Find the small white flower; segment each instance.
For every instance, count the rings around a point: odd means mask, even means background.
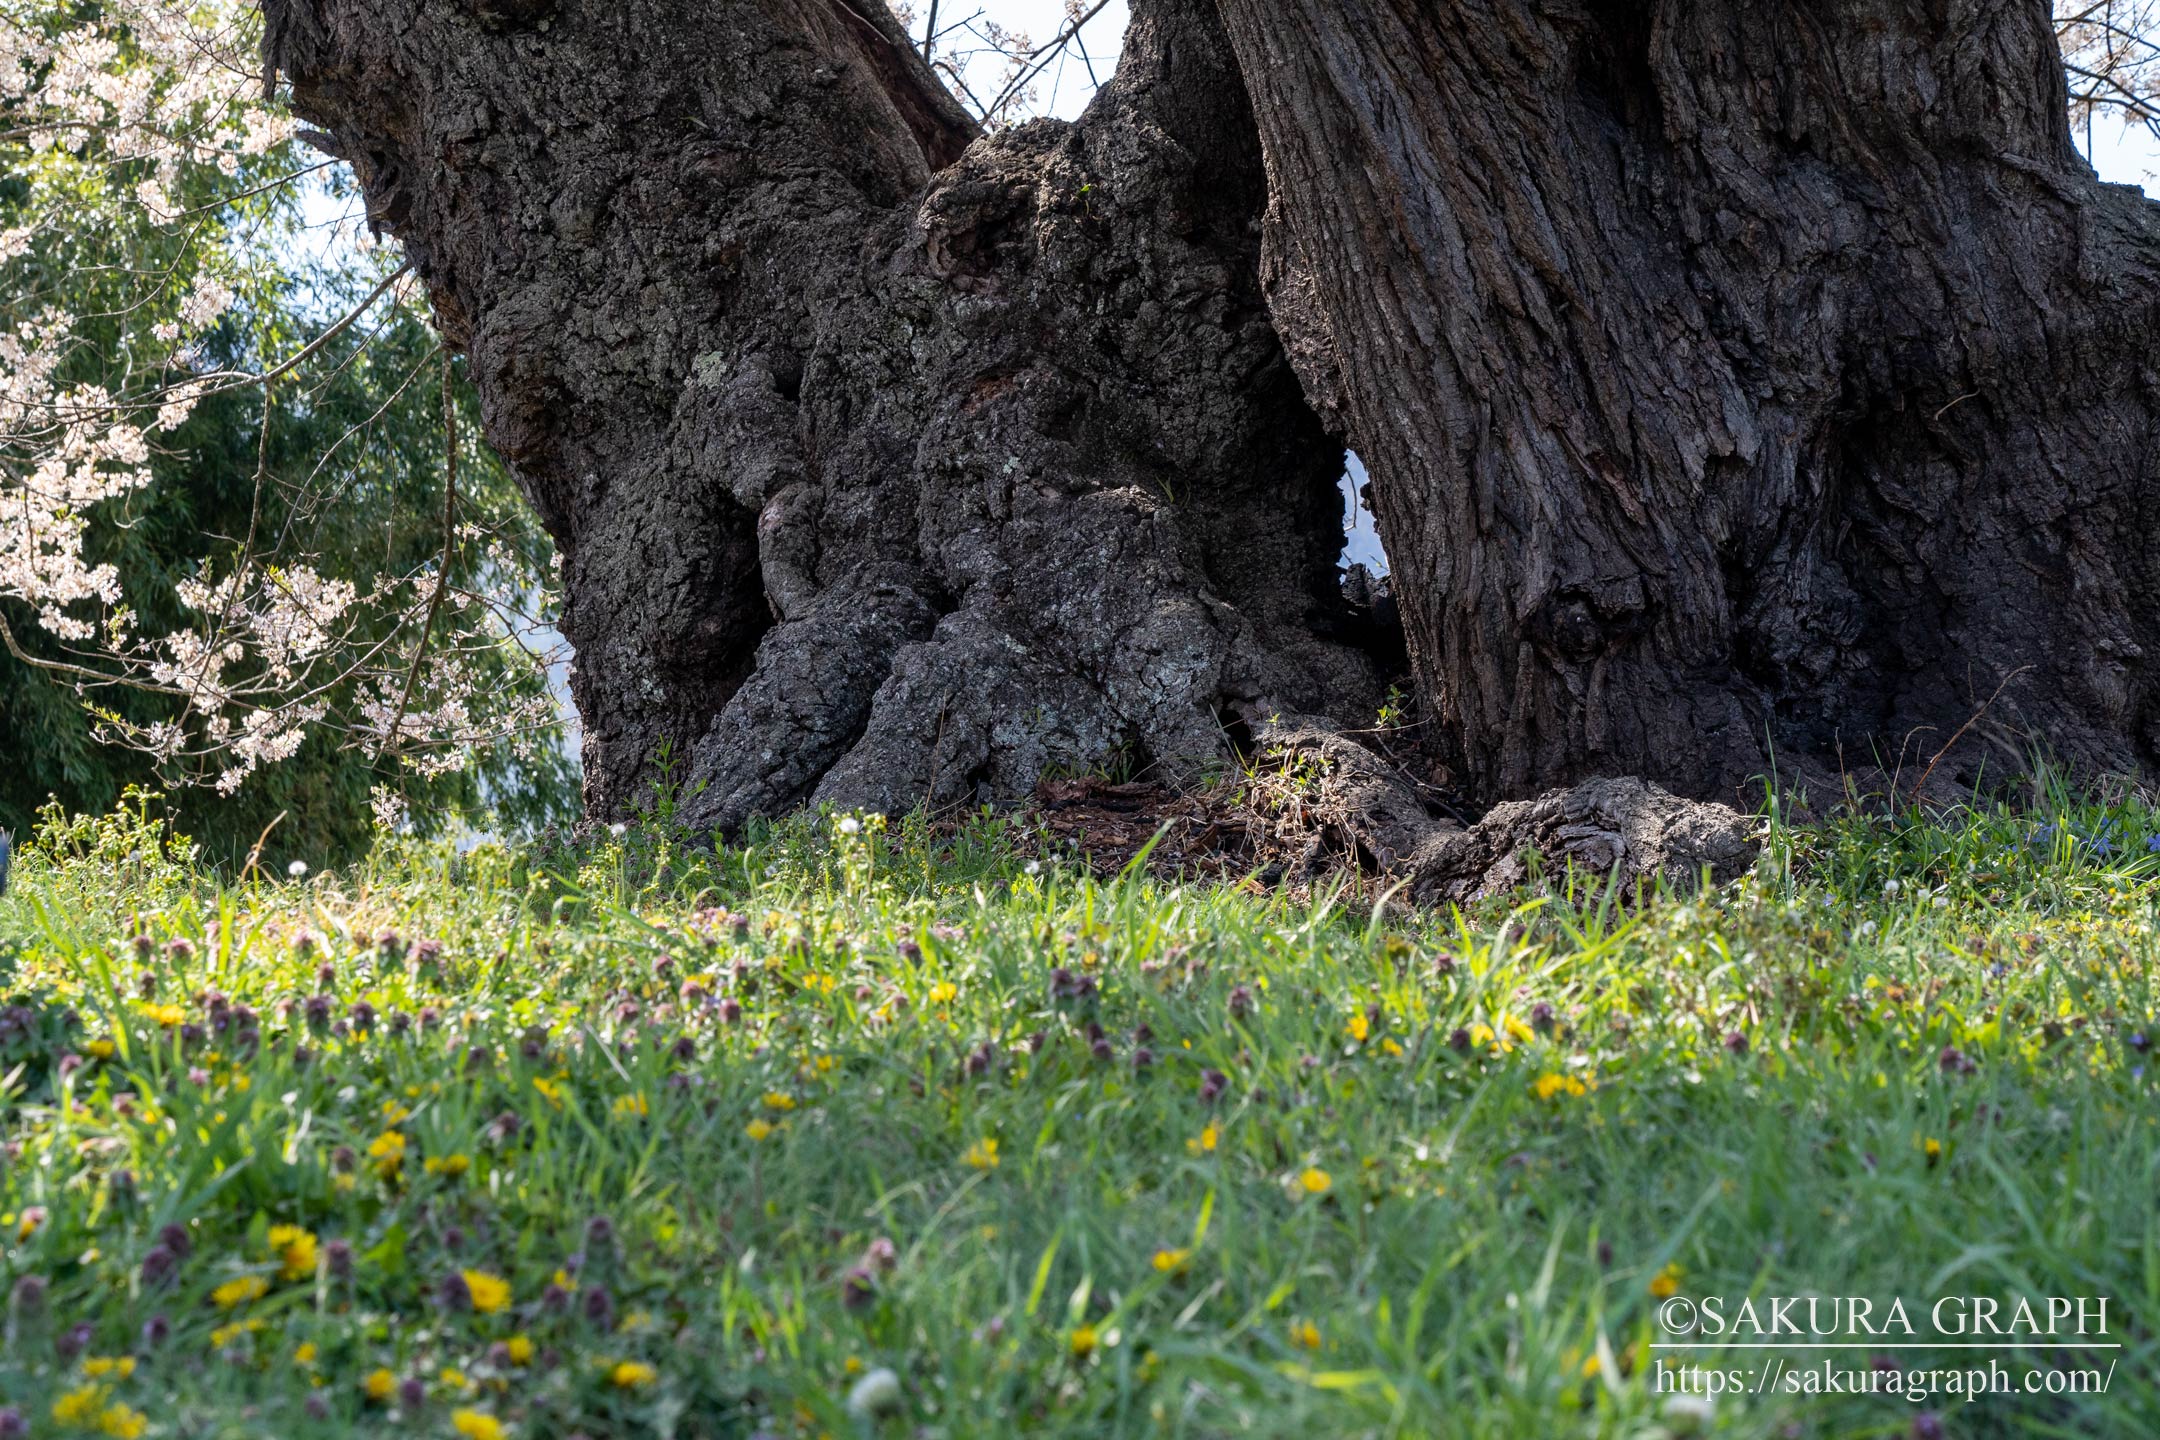
[[[1894,878],[1885,881],[1883,892],[1886,896],[1896,896],[1900,890],[1900,882]]]
[[[1695,1434],[1708,1427],[1715,1420],[1715,1401],[1706,1395],[1675,1394],[1668,1398],[1663,1408],[1664,1416],[1673,1432],[1683,1435]]]
[[[901,1382],[892,1369],[881,1367],[868,1371],[852,1388],[846,1402],[848,1411],[858,1419],[873,1418],[898,1408],[902,1398]]]
[[[295,859],[288,866],[287,872],[289,877],[295,880],[303,879],[309,873],[309,866],[302,860]]]
[[[1041,870],[1040,861],[1030,860],[1024,868],[1024,873],[1030,876],[1036,876],[1040,874]]]
[[[862,829],[861,821],[853,816],[848,816],[839,820],[837,828],[842,835],[853,836],[860,834]]]
[[[611,836],[618,839],[624,836],[627,830],[626,824],[622,822],[617,822],[609,825],[609,832]]]

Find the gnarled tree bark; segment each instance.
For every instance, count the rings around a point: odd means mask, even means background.
[[[2015,735],[2037,734],[2082,768],[2134,772],[2160,757],[2160,707],[2146,653],[2159,639],[2160,207],[2097,183],[2072,151],[2045,0],[1139,0],[1120,72],[1083,119],[975,134],[876,0],[267,0],[269,56],[363,180],[374,217],[406,243],[452,342],[470,353],[489,429],[562,547],[592,812],[632,806],[663,741],[692,756],[696,818],[727,826],[813,798],[885,808],[1027,791],[1045,768],[1126,753],[1188,771],[1272,716],[1366,718],[1384,678],[1334,575],[1341,441],[1367,459],[1430,734],[1455,783],[1484,803],[1615,772],[1727,797],[1777,761],[1787,775],[1933,753],[2003,686],[1936,778],[1963,785]]]
[[[1854,768],[1918,774],[2002,687],[2001,697],[1936,770],[1941,790],[2023,770],[2035,738],[2084,771],[2139,772],[2160,756],[2153,650],[2160,642],[2160,210],[2134,190],[2100,185],[2070,144],[2062,66],[2044,0],[1360,0],[1221,0],[1269,157],[1269,291],[1307,387],[1368,464],[1422,694],[1460,783],[1485,802],[1599,774],[1645,775],[1694,795],[1731,795],[1778,762],[1787,778]]]
[[[1028,791],[1046,767],[1139,756],[1176,774],[1211,760],[1240,711],[1377,704],[1377,679],[1336,582],[1341,452],[1308,409],[1274,338],[1256,279],[1263,183],[1256,133],[1211,5],[1193,0],[1141,5],[1123,67],[1081,124],[1042,121],[982,137],[944,95],[881,5],[845,0],[643,0],[510,6],[462,0],[269,0],[269,51],[307,115],[357,168],[375,219],[405,242],[452,342],[469,350],[488,428],[561,546],[591,811],[606,816],[635,803],[663,741],[691,757],[692,818],[725,827],[814,798],[881,808]]]

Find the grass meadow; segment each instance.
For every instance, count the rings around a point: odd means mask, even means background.
[[[936,834],[918,821],[809,816],[713,852],[648,829],[577,846],[452,850],[387,837],[364,869],[328,875],[213,875],[143,807],[99,819],[53,819],[22,849],[0,915],[0,1435],[477,1437],[1228,1436],[1658,1437],[2160,1435],[2160,1076],[2148,1064],[2160,881],[2160,819],[2138,805],[2055,800],[2046,809],[1776,823],[1756,873],[1714,892],[1621,905],[1590,877],[1568,876],[1474,913],[1408,915],[1347,891],[1293,897],[1085,869],[990,816]],[[1660,1391],[1663,1301],[1812,1295],[1928,1305],[1937,1297],[2108,1297],[2114,1352],[1991,1351],[2021,1391],[2007,1396]],[[1851,1368],[1919,1376],[1954,1353],[1843,1351]],[[2109,1372],[2104,1393],[2048,1393],[2090,1363]]]

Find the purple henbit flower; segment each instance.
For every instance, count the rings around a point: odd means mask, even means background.
[[[137,973],[136,982],[139,997],[145,1000],[154,999],[158,992],[158,978],[152,971],[144,970]]]
[[[1228,1083],[1227,1075],[1216,1069],[1208,1069],[1203,1072],[1200,1090],[1200,1097],[1204,1102],[1211,1103],[1218,1099],[1226,1090]]]
[[[140,1336],[142,1345],[146,1348],[158,1348],[170,1337],[171,1329],[169,1319],[162,1313],[155,1313],[141,1325]]]
[[[922,962],[923,952],[918,942],[911,938],[902,938],[896,946],[896,952],[901,958],[909,963],[918,965]]]
[[[1745,1056],[1749,1050],[1749,1040],[1745,1033],[1735,1029],[1726,1035],[1723,1043],[1728,1052],[1736,1056]]]
[[[1132,1037],[1135,1043],[1141,1045],[1146,1045],[1151,1043],[1154,1036],[1151,1027],[1143,1022],[1135,1027],[1132,1033]]]
[[[324,1421],[330,1417],[331,1409],[328,1399],[319,1391],[311,1391],[306,1397],[303,1403],[303,1410],[311,1420]]]
[[[398,1396],[400,1407],[408,1412],[420,1410],[424,1405],[426,1398],[425,1384],[420,1377],[409,1376],[400,1382],[398,1389]]]
[[[1228,998],[1229,1012],[1234,1019],[1243,1019],[1252,1013],[1254,1003],[1252,991],[1244,985],[1237,985],[1231,991]]]
[[[316,977],[319,988],[326,991],[335,987],[337,972],[334,963],[326,960],[317,966]]]
[[[525,1028],[521,1035],[519,1045],[521,1055],[527,1060],[536,1061],[544,1056],[547,1048],[548,1034],[544,1026],[532,1025]]]
[[[33,1274],[26,1274],[17,1279],[11,1290],[10,1306],[13,1312],[26,1317],[42,1313],[48,1288],[43,1277]]]
[[[1153,1065],[1155,1058],[1152,1051],[1147,1046],[1140,1046],[1134,1052],[1132,1058],[1132,1066],[1136,1074],[1145,1071]]]
[[[293,938],[292,945],[294,952],[303,958],[312,953],[319,943],[319,937],[309,929],[303,928]]]
[[[1613,1247],[1609,1241],[1601,1239],[1596,1248],[1597,1261],[1601,1268],[1609,1268],[1613,1262],[1614,1254]]]
[[[605,1287],[595,1285],[585,1292],[582,1308],[585,1318],[602,1329],[612,1328],[614,1307],[611,1295]]]
[[[183,1046],[192,1048],[200,1045],[206,1038],[205,1031],[200,1025],[191,1022],[183,1024],[180,1033]]]
[[[672,957],[666,954],[662,954],[653,961],[652,971],[655,978],[662,981],[667,980],[674,968],[675,963]]]
[[[675,1039],[672,1048],[672,1053],[675,1060],[686,1064],[694,1061],[697,1057],[697,1044],[694,1038],[686,1034]]]
[[[387,957],[396,958],[404,955],[404,947],[402,939],[394,929],[384,929],[375,936],[375,947]]]
[[[176,1258],[184,1259],[192,1253],[192,1240],[187,1228],[179,1223],[168,1223],[160,1228],[157,1235],[158,1243],[171,1252]]]
[[[512,1140],[520,1133],[522,1125],[521,1117],[515,1112],[506,1110],[498,1115],[489,1125],[490,1138],[499,1144]]]
[[[184,964],[193,958],[197,950],[192,942],[185,938],[177,938],[165,944],[164,953],[169,963]]]
[[[390,1017],[390,1029],[393,1035],[402,1036],[408,1033],[412,1024],[412,1017],[407,1013],[401,1010],[393,1010]]]
[[[1106,1037],[1100,1037],[1091,1042],[1091,1053],[1096,1060],[1107,1062],[1114,1058],[1114,1049]]]
[[[328,995],[318,993],[308,997],[304,1004],[304,1013],[306,1022],[310,1028],[319,1032],[327,1029],[331,1018],[331,1001]]]
[[[558,1314],[567,1311],[572,1292],[552,1282],[543,1288],[540,1301],[541,1307],[545,1312]]]
[[[85,1063],[84,1058],[71,1052],[61,1056],[56,1067],[58,1074],[63,1079],[73,1075],[82,1068]]]
[[[1946,1074],[1974,1074],[1978,1068],[1977,1063],[1970,1057],[1951,1045],[1945,1045],[1939,1056],[1939,1069]]]
[[[431,1031],[440,1025],[442,1018],[440,1008],[432,1006],[422,1007],[418,1014],[418,1023],[423,1031]]]
[[[147,962],[155,950],[155,942],[147,933],[139,933],[132,937],[130,944],[138,961]]]
[[[351,1024],[354,1030],[362,1034],[370,1033],[375,1026],[376,1014],[373,1006],[365,1001],[355,1002],[350,1011]]]
[[[88,1322],[79,1322],[61,1333],[55,1340],[56,1353],[63,1364],[71,1363],[78,1356],[88,1350],[95,1335],[94,1327]]]
[[[1454,973],[1459,963],[1457,957],[1451,953],[1442,952],[1435,956],[1433,964],[1434,973],[1436,977],[1445,977]]]
[[[357,1153],[349,1146],[341,1145],[334,1148],[331,1154],[331,1166],[334,1173],[347,1174],[352,1173],[357,1163]]]
[[[1548,1002],[1540,1001],[1533,1006],[1530,1012],[1530,1021],[1533,1028],[1542,1034],[1550,1034],[1555,1027],[1556,1019],[1554,1007]]]
[[[596,1215],[588,1221],[585,1230],[587,1246],[592,1250],[603,1250],[613,1243],[616,1233],[616,1228],[611,1218],[605,1215]]]
[[[721,1000],[717,1011],[723,1023],[733,1025],[740,1022],[742,1015],[742,1008],[738,1001],[731,997]]]
[[[1914,1417],[1911,1426],[1911,1434],[1914,1440],[1942,1440],[1946,1432],[1940,1419],[1932,1412],[1924,1412]]]
[[[864,1267],[878,1273],[891,1273],[897,1268],[898,1254],[896,1246],[890,1238],[881,1236],[874,1239],[866,1249],[863,1259]]]
[[[849,1311],[858,1311],[868,1308],[876,1299],[876,1287],[874,1278],[868,1271],[858,1267],[847,1272],[843,1278],[842,1289],[842,1306]]]
[[[354,1251],[350,1242],[342,1238],[336,1238],[327,1242],[324,1248],[327,1272],[333,1279],[349,1280],[353,1274]]]
[[[0,1407],[0,1440],[25,1440],[29,1433],[28,1424],[19,1408],[12,1406]]]
[[[473,1302],[470,1288],[462,1273],[453,1271],[442,1279],[437,1288],[437,1301],[442,1308],[455,1313],[469,1311]]]
[[[460,1226],[453,1224],[446,1227],[442,1235],[442,1241],[444,1248],[454,1253],[463,1249],[467,1237]]]
[[[141,1282],[147,1289],[161,1286],[171,1279],[178,1269],[178,1257],[164,1245],[155,1245],[145,1254],[140,1267]]]
[[[1459,1053],[1467,1053],[1472,1047],[1472,1038],[1468,1029],[1458,1027],[1450,1033],[1447,1043],[1449,1048]]]
[[[2150,1047],[2151,1040],[2143,1031],[2131,1033],[2127,1040],[2129,1048],[2137,1052],[2142,1053]]]

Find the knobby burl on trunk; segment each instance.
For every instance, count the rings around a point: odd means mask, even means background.
[[[1770,767],[1816,780],[1842,767],[1916,770],[2003,687],[1935,775],[1941,788],[2018,766],[2034,733],[2085,770],[2148,770],[2160,752],[2152,649],[2160,622],[2160,207],[2096,181],[2072,149],[2046,0],[1140,0],[1119,74],[1082,119],[976,134],[873,0],[267,0],[269,55],[420,269],[451,342],[469,352],[490,430],[562,547],[592,810],[614,815],[637,799],[663,740],[692,757],[693,818],[728,825],[814,797],[886,808],[1027,790],[1044,767],[1127,753],[1189,771],[1241,724],[1333,745],[1303,714],[1364,723],[1381,680],[1371,629],[1335,586],[1335,474],[1345,439],[1367,458],[1432,745],[1453,783],[1483,803],[1605,772],[1728,797]]]
[[[1373,714],[1381,686],[1336,581],[1341,453],[1306,405],[1270,327],[1257,279],[1264,183],[1255,128],[1211,5],[1193,0],[1140,5],[1121,70],[1080,125],[1045,120],[983,137],[940,89],[882,6],[862,0],[587,0],[517,7],[460,0],[269,0],[269,56],[291,78],[296,106],[358,170],[374,220],[403,240],[452,343],[469,353],[488,429],[561,547],[591,811],[614,815],[641,798],[662,741],[691,758],[692,818],[728,826],[814,798],[886,809],[1029,790],[1047,765],[1097,763],[1118,752],[1179,771],[1222,753],[1224,727],[1283,710]]]

